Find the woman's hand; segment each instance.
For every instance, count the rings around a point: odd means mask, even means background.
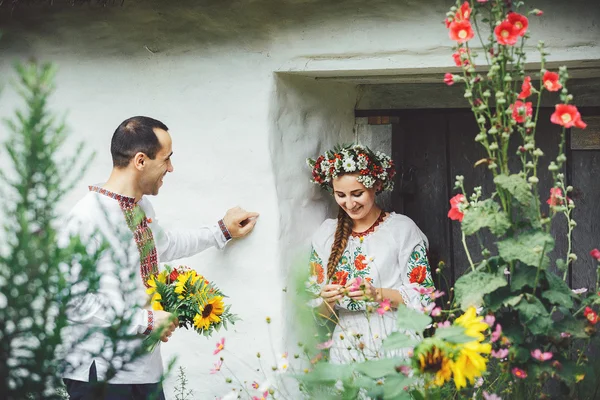
[[[348,292],[347,296],[352,299],[356,301],[362,300],[373,301],[378,301],[378,290],[368,281],[362,278],[354,278],[348,281],[345,288]]]
[[[323,288],[320,294],[324,301],[329,307],[329,308],[333,309],[334,304],[343,297],[343,286],[336,284],[326,284]]]

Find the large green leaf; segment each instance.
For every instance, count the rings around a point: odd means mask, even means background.
[[[507,285],[507,282],[501,271],[497,274],[492,274],[481,271],[474,271],[462,276],[455,282],[455,290],[456,300],[460,305],[463,310],[465,310],[471,306],[481,306],[483,303],[483,296],[492,292],[499,288]]]
[[[398,374],[395,367],[402,365],[407,365],[406,360],[399,358],[383,358],[378,360],[372,360],[356,364],[356,370],[361,373],[373,379],[378,379],[390,375],[394,375]]]
[[[483,228],[487,227],[495,236],[502,236],[510,228],[511,224],[507,215],[501,210],[500,205],[491,199],[486,199],[469,208],[465,214],[461,224],[461,228],[465,235],[471,235]]]
[[[400,349],[409,348],[413,348],[421,341],[408,335],[402,332],[393,332],[384,340],[383,344],[383,348],[386,350]]]
[[[432,318],[424,314],[413,309],[409,309],[404,305],[399,305],[397,313],[397,322],[398,328],[408,330],[414,331],[420,333],[428,326],[432,323]]]
[[[538,268],[523,264],[517,264],[517,267],[515,268],[511,277],[511,281],[510,286],[512,291],[519,291],[525,286],[533,287],[535,280]]]
[[[341,365],[326,363],[318,363],[310,373],[302,375],[298,375],[296,378],[308,383],[315,383],[328,384],[335,383],[339,380],[344,381],[351,379],[352,377],[355,365],[351,364],[345,364]]]
[[[554,239],[550,234],[540,231],[529,231],[511,238],[505,239],[497,243],[499,254],[505,261],[510,262],[520,261],[524,264],[537,267],[541,263],[542,268],[547,268],[550,262],[548,255],[554,248]],[[542,251],[544,253],[542,258]]]
[[[570,294],[566,294],[559,291],[551,290],[542,292],[542,297],[548,300],[551,304],[557,304],[569,308],[573,306],[573,300]]]
[[[524,299],[518,303],[515,308],[519,311],[521,320],[533,334],[544,334],[549,330],[552,324],[552,321],[549,313],[541,301],[536,297],[532,295],[525,295]]]
[[[520,204],[528,206],[530,205],[533,198],[530,186],[524,178],[516,174],[508,176],[503,174],[494,177],[494,183],[499,187],[510,193]]]
[[[393,376],[387,377],[384,383],[384,399],[403,400],[403,399],[410,400],[411,398],[410,392],[403,389],[414,383],[415,378],[410,378],[402,374],[398,374]]]

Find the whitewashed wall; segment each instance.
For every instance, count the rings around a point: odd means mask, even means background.
[[[211,250],[185,261],[219,283],[244,321],[225,334],[229,351],[252,363],[256,353],[271,354],[271,343],[276,352],[284,350],[285,337],[294,327],[286,308],[285,289],[293,258],[306,253],[310,234],[333,209],[330,200],[308,184],[309,172],[303,161],[338,141],[354,139],[353,110],[359,98],[356,84],[315,80],[304,76],[357,76],[451,67],[450,41],[442,21],[451,1],[389,0],[307,1],[238,1],[216,2],[186,0],[179,2],[125,0],[124,7],[51,7],[18,9],[12,17],[3,9],[0,19],[0,79],[4,84],[14,77],[11,62],[31,57],[55,62],[60,66],[52,109],[65,112],[75,140],[83,140],[97,155],[80,186],[60,206],[66,211],[85,191],[85,184],[104,181],[110,172],[109,140],[119,122],[133,115],[149,115],[167,123],[174,139],[174,173],[167,178],[159,196],[152,200],[162,223],[168,227],[189,227],[218,220],[228,207],[238,205],[262,213],[253,236],[230,245],[222,252]],[[555,60],[600,59],[598,8],[597,0],[536,2],[547,13],[542,19],[532,19],[533,45],[543,37]],[[178,364],[185,366],[196,399],[211,398],[228,390],[222,379],[207,373],[215,359],[211,354],[215,341],[196,337],[194,333],[181,331],[162,349],[166,359],[178,355]],[[7,85],[0,94],[0,118],[10,115],[18,100]],[[239,362],[225,356],[242,379],[251,378]],[[173,378],[168,379],[166,392],[173,399]],[[270,337],[264,320],[267,315],[273,319]],[[6,166],[6,155],[1,154],[0,167]],[[7,137],[5,127],[1,127],[0,139]]]

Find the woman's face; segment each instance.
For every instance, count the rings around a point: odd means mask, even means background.
[[[375,199],[376,193],[375,188],[368,189],[361,183],[357,179],[358,175],[354,174],[345,174],[333,179],[333,185],[334,197],[339,206],[354,220],[360,220],[366,217],[372,209],[375,203]]]

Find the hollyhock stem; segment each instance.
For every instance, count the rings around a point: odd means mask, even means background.
[[[475,267],[472,260],[466,241],[466,236],[463,231],[462,234],[462,243],[464,247],[470,266],[472,271],[475,272]]]
[[[539,279],[539,275],[540,271],[542,268],[543,261],[547,245],[547,242],[544,242],[544,245],[541,253],[540,260],[536,273],[536,275],[532,293],[535,294],[536,288],[537,290],[537,286]]]

